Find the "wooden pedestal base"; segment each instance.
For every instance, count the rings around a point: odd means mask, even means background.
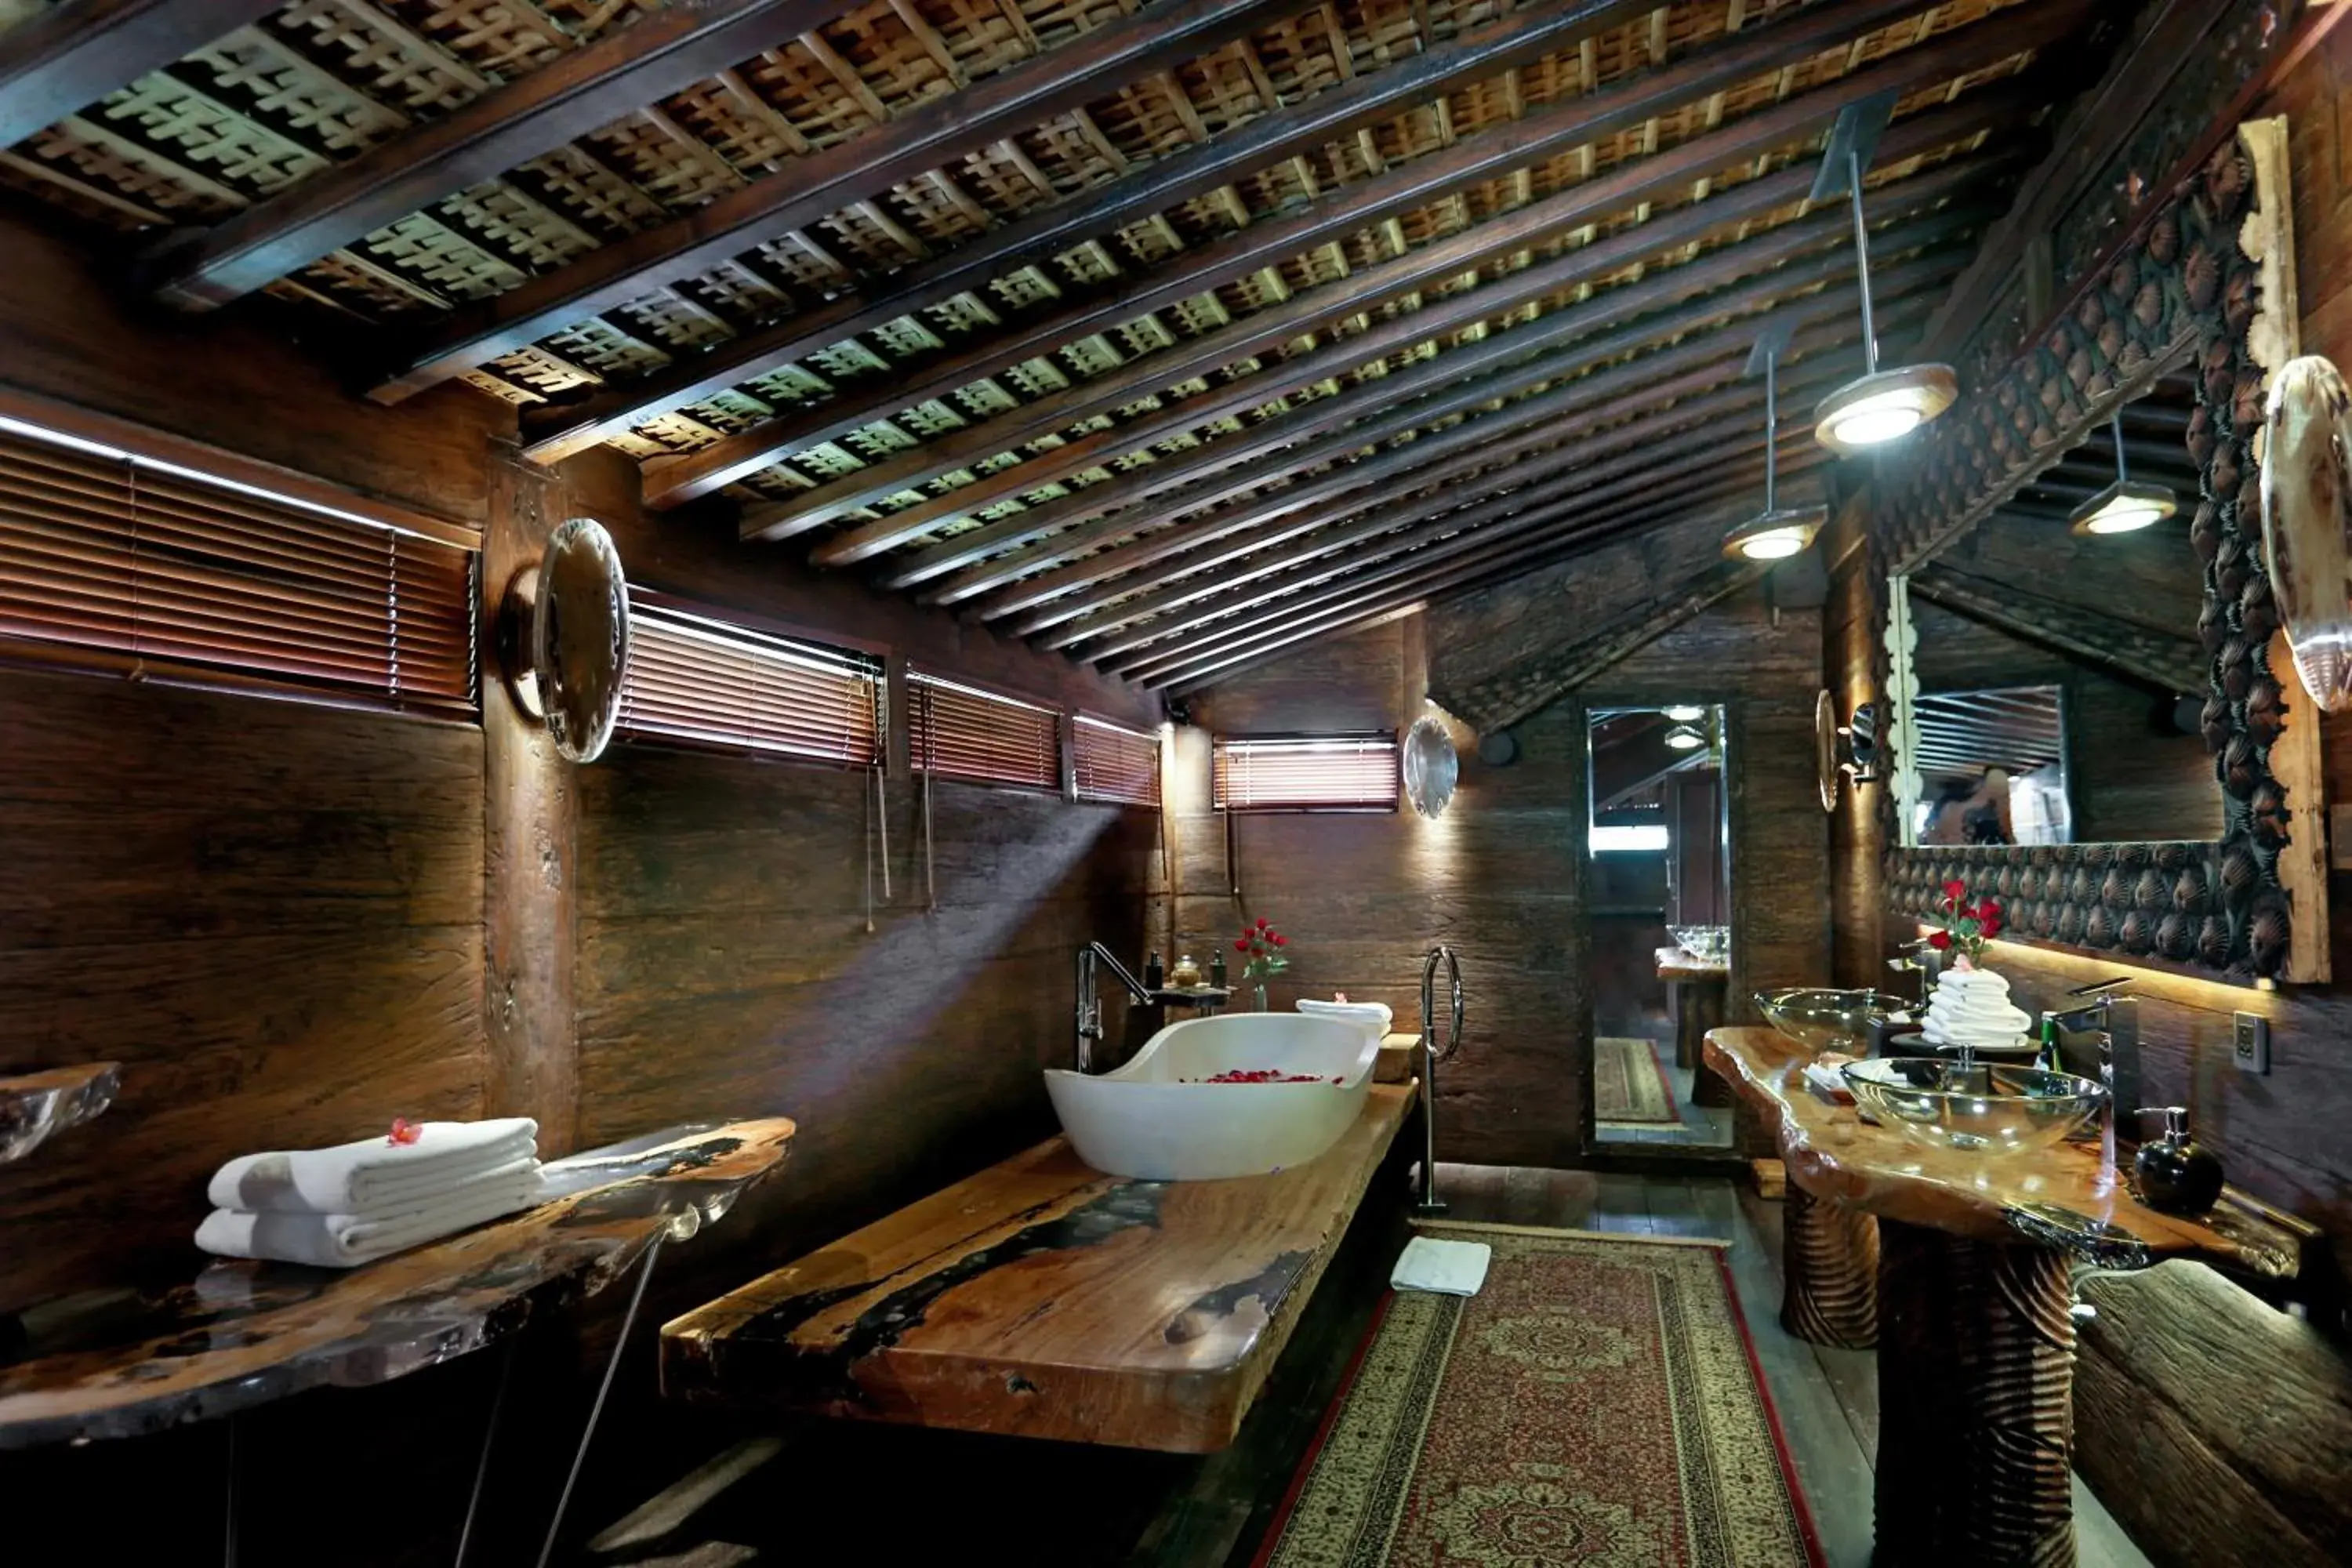
[[[1677,1065],[1694,1069],[1693,1101],[1705,1106],[1727,1106],[1734,1102],[1728,1088],[1702,1059],[1706,1033],[1723,1024],[1727,999],[1727,983],[1722,977],[1678,981],[1673,984]]]
[[[1870,1349],[1878,1342],[1877,1294],[1880,1257],[1878,1221],[1869,1214],[1822,1202],[1791,1184],[1786,1191],[1783,1211],[1783,1273],[1785,1285],[1780,1322],[1790,1334],[1810,1342],[1854,1350]]]
[[[2062,1254],[2037,1246],[1984,1241],[1882,1219],[1879,1285],[1884,1323],[1878,1349],[1881,1425],[1874,1568],[2071,1568],[2075,1557],[2071,1509],[2072,1391],[2074,1337],[2067,1261]]]

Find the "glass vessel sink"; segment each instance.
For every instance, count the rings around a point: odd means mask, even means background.
[[[1720,963],[1727,957],[1729,929],[1726,926],[1668,926],[1669,936],[1685,952],[1707,963]]]
[[[1838,1048],[1859,1056],[1870,1048],[1871,1028],[1907,1005],[1897,997],[1868,989],[1805,988],[1757,993],[1754,999],[1760,1012],[1778,1032],[1813,1053]]]
[[[2092,1120],[2106,1098],[2106,1091],[2092,1079],[2026,1067],[1960,1063],[1948,1059],[1899,1058],[1865,1060],[1846,1065],[1842,1072],[1861,1110],[1868,1118],[1927,1144],[1994,1158],[2026,1153],[2054,1147]]]

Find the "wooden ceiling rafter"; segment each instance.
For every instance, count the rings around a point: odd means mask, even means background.
[[[1123,652],[1087,656],[1122,679],[1140,679],[1188,660],[1202,647],[1216,646],[1265,627],[1280,626],[1371,588],[1428,578],[1440,567],[1509,564],[1541,551],[1548,558],[1573,544],[1578,550],[1600,548],[1613,538],[1679,516],[1736,503],[1739,497],[1761,491],[1761,466],[1751,462],[1727,469],[1719,458],[1698,463],[1686,456],[1665,472],[1621,479],[1614,484],[1531,500],[1526,511],[1498,522],[1448,532],[1446,518],[1413,530],[1391,551],[1301,567],[1295,579],[1234,596],[1231,603],[1203,604],[1200,615],[1172,619],[1157,637],[1146,637],[1161,625],[1149,622]],[[1612,515],[1606,531],[1576,526],[1590,519],[1593,507],[1626,502],[1626,510]],[[1792,472],[1802,472],[1821,462],[1784,437],[1784,450]]]
[[[923,594],[923,603],[954,603],[1039,567],[1132,533],[1139,521],[1215,503],[1301,469],[1412,432],[1542,383],[1589,374],[1643,348],[1659,354],[1658,374],[1685,367],[1702,345],[1679,341],[1712,324],[1852,274],[1853,252],[1832,247],[1849,232],[1844,219],[1826,216],[1792,223],[1596,296],[1589,304],[1559,310],[1504,332],[1493,332],[1317,401],[1306,408],[1143,466],[1111,484],[1091,486],[890,560],[885,585],[903,589],[962,567],[950,584]],[[1874,205],[1901,210],[1964,193],[1968,170],[1999,166],[1961,160],[1948,176]],[[1948,219],[1930,218],[1878,237],[1883,257],[1940,238]],[[1686,295],[1689,300],[1612,331],[1601,330],[1652,304]],[[1145,505],[1201,472],[1215,474],[1147,509]]]
[[[1183,552],[1187,562],[1226,564],[1251,552],[1282,544],[1321,523],[1319,517],[1297,515],[1365,488],[1458,482],[1493,466],[1515,462],[1559,439],[1554,425],[1599,407],[1621,415],[1666,400],[1687,399],[1730,380],[1735,385],[1712,394],[1712,405],[1742,409],[1761,402],[1761,391],[1720,363],[1679,376],[1638,380],[1645,361],[1633,358],[1597,389],[1573,378],[1494,411],[1394,445],[1371,456],[1333,464],[1320,474],[1266,490],[1263,496],[1144,532],[1141,519],[1124,524],[1125,540],[1001,592],[974,612],[987,620],[1045,605],[1015,626],[1015,635],[1034,636],[1135,588],[1112,582]],[[1819,300],[1799,320],[1822,320],[1837,315],[1830,300]],[[1949,232],[1968,226],[1966,216],[1955,214]],[[1605,430],[1580,437],[1591,442],[1612,438]],[[1895,281],[1907,287],[1916,279],[1907,275]],[[1809,374],[1792,391],[1811,383]]]
[[[1150,220],[1190,200],[1226,190],[1244,174],[1318,148],[1408,107],[1618,24],[1642,6],[1633,0],[1586,0],[1553,12],[1527,8],[1467,37],[1434,46],[1407,61],[1273,110],[1222,136],[1213,136],[1181,89],[1171,89],[1170,103],[1196,142],[1185,154],[1143,166],[1066,201],[1040,174],[1034,176],[1049,203],[923,265],[905,268],[878,286],[751,330],[733,341],[575,405],[548,410],[526,423],[526,456],[553,461],[626,429],[663,408],[694,403],[972,290],[986,290],[999,277],[1057,255],[1086,239]],[[1236,226],[1245,226],[1250,214],[1241,206]]]
[[[441,199],[558,150],[614,120],[614,103],[640,104],[665,99],[777,42],[807,31],[837,14],[839,0],[715,0],[709,4],[656,10],[538,70],[489,90],[450,111],[175,246],[161,261],[152,289],[160,300],[185,310],[201,310],[228,303]]]
[[[152,71],[168,65],[227,32],[261,19],[278,8],[285,0],[80,0],[53,5],[0,33],[0,147],[11,147]]]
[[[581,320],[628,304],[659,286],[698,275],[732,260],[778,232],[805,230],[838,211],[1123,86],[1136,75],[1211,53],[1269,21],[1301,8],[1307,0],[1170,0],[1104,25],[957,92],[940,95],[860,135],[849,137],[690,213],[623,238],[460,315],[370,393],[380,401],[397,402],[454,374],[562,331]],[[862,79],[827,47],[817,58],[833,58],[862,90]],[[534,448],[542,461],[563,452]]]
[[[785,538],[1095,420],[1196,378],[1214,379],[1224,367],[1265,354],[1399,295],[1439,288],[1590,225],[1616,220],[1640,205],[1681,195],[1693,180],[1749,157],[1776,153],[1819,132],[1853,94],[1939,81],[2014,58],[2070,30],[2084,6],[2082,0],[2057,0],[2013,21],[2008,14],[1940,36],[1927,46],[1873,61],[1857,72],[1649,156],[1639,157],[1503,216],[1460,230],[1358,273],[1341,289],[1307,289],[1164,353],[1140,354],[1118,368],[796,495],[751,534]],[[691,454],[647,463],[648,504],[672,507],[751,476],[797,450],[899,406],[917,393],[959,387],[1012,361],[975,348],[934,379],[866,394],[848,407],[832,401],[796,420],[765,422]],[[1467,178],[1495,178],[1514,165],[1519,123],[1350,186],[1297,218],[1260,223],[1234,237],[1253,262],[1285,258],[1328,223],[1336,233],[1360,227],[1391,201],[1419,205]],[[1228,273],[1234,254],[1206,247],[1139,289],[1053,319],[1052,339],[1079,329],[1106,327],[1157,305],[1177,302]],[[961,489],[973,507],[1003,497],[1086,466],[1082,459],[1122,450],[1123,427],[1079,437],[1047,454],[982,475]],[[844,565],[903,542],[884,521],[879,529],[820,552],[820,564]],[[1662,104],[1631,94],[1638,79],[1611,99],[1622,119]],[[1801,15],[1838,15],[1859,26],[1842,0]],[[1181,416],[1171,411],[1144,422],[1155,428]],[[1685,90],[1692,74],[1673,78]],[[1571,136],[1555,126],[1547,138]]]
[[[1828,40],[1865,34],[1892,16],[1922,9],[1926,0],[1830,0],[1781,25],[1738,36],[1664,68],[1632,77],[1583,98],[1559,100],[1538,113],[1476,136],[1450,141],[1440,133],[1436,149],[1287,212],[1258,219],[1141,279],[1139,288],[1106,289],[913,369],[908,375],[848,392],[803,412],[778,415],[710,448],[656,464],[663,475],[651,493],[657,507],[682,504],[910,404],[946,396],[987,375],[1118,324],[1146,310],[1164,308],[1401,215],[1448,199],[1467,184],[1507,175],[1515,169],[1640,122],[1715,87],[1746,80],[1777,62],[1811,58]],[[1521,227],[1530,226],[1546,204],[1538,203],[1511,216]],[[1328,297],[1307,304],[1302,295],[1297,309],[1330,308]],[[1587,220],[1581,216],[1552,226],[1561,229]],[[1381,296],[1366,291],[1357,308]]]

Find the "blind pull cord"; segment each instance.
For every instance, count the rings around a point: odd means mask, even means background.
[[[936,771],[936,707],[930,687],[925,686],[922,699],[925,716],[924,769],[922,800],[922,816],[927,912],[935,915],[937,911],[933,826],[933,781]]]
[[[885,771],[887,753],[887,742],[877,741],[877,759],[873,768],[875,815],[878,825],[880,862],[883,902],[888,903],[892,899],[887,800],[885,790]]]
[[[134,682],[142,682],[147,679],[141,639],[142,607],[141,596],[143,565],[141,551],[138,469],[135,462],[126,459],[124,465],[131,531],[131,637],[133,664],[128,679]]]
[[[860,792],[866,805],[866,820],[862,841],[865,857],[864,891],[865,895],[865,932],[873,935],[877,930],[874,918],[874,874],[876,798]]]

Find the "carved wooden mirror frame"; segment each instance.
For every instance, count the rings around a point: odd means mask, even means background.
[[[1929,912],[1948,879],[2004,900],[2011,937],[2239,979],[2327,979],[2326,875],[2317,718],[2281,644],[2263,549],[2257,437],[2269,374],[2298,352],[2284,120],[2248,122],[2172,190],[2119,247],[2057,292],[2070,306],[2004,369],[1984,380],[1883,479],[1872,521],[1874,551],[1889,572],[1908,573],[1977,524],[2186,356],[2200,376],[2188,442],[2203,477],[2190,536],[2204,568],[2204,601],[2197,632],[2208,661],[2209,694],[2200,720],[2224,802],[2223,835],[2218,841],[1888,848],[1885,878],[1889,912],[1914,920]]]

